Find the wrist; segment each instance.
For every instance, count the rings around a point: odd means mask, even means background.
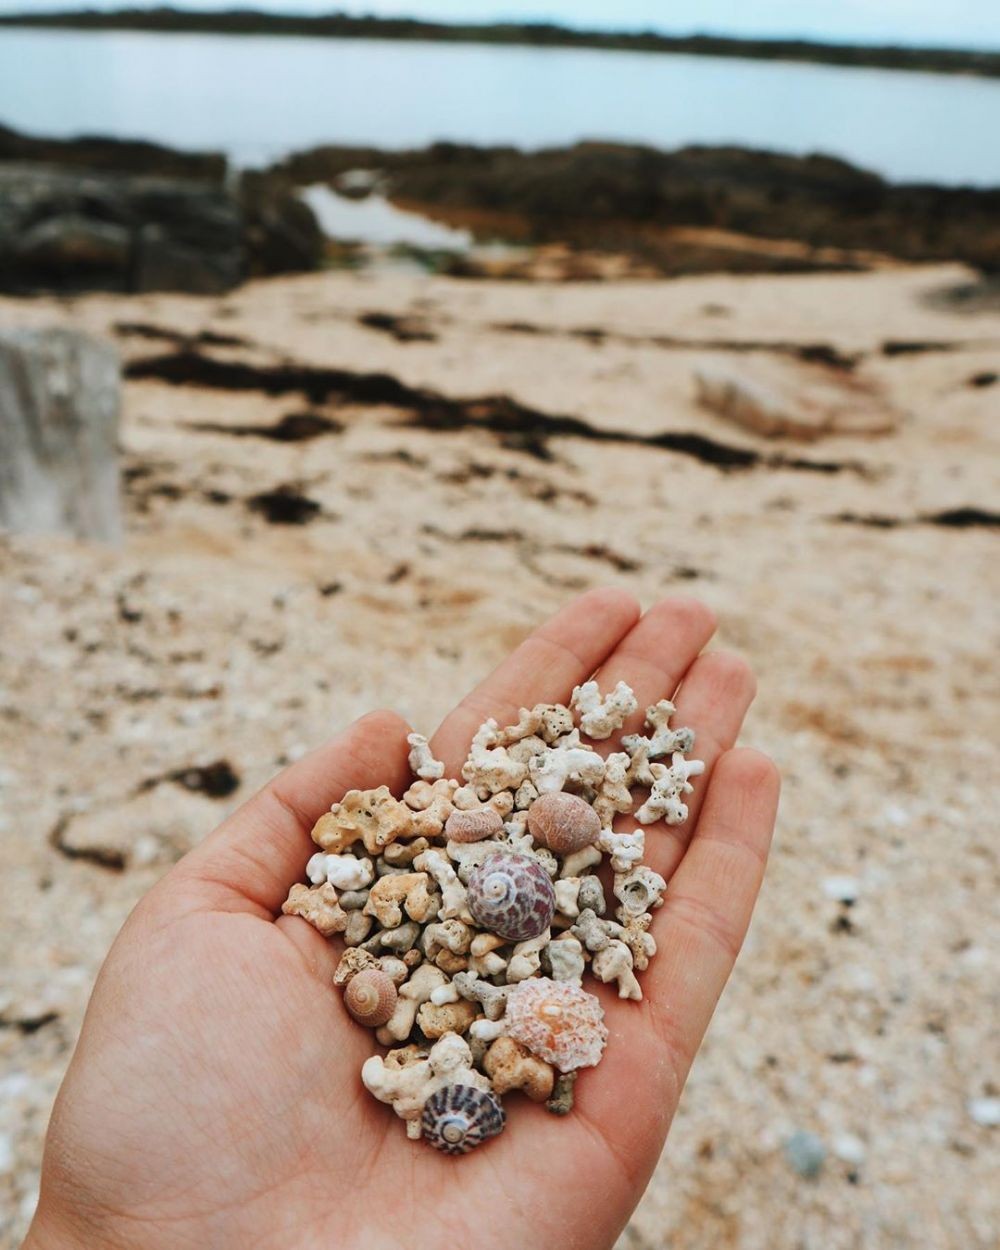
[[[93,1250],[95,1244],[100,1244],[103,1250],[117,1250],[118,1243],[102,1237],[95,1243],[95,1238],[74,1225],[71,1221],[62,1219],[49,1206],[39,1203],[25,1239],[20,1250]]]

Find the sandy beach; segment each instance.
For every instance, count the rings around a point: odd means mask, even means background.
[[[961,266],[889,267],[869,273],[569,283],[467,281],[398,272],[324,273],[254,282],[220,298],[162,295],[0,299],[0,326],[68,325],[115,342],[127,367],[121,435],[126,540],[119,550],[50,538],[0,537],[0,816],[5,904],[0,953],[0,1248],[16,1247],[34,1208],[45,1123],[102,957],[132,904],[171,864],[277,769],[372,706],[391,705],[424,731],[538,621],[581,588],[624,585],[647,603],[670,592],[698,594],[719,613],[719,643],[747,655],[761,685],[743,740],[774,755],[785,776],[776,847],[749,941],[708,1035],[655,1178],[619,1245],[637,1250],[899,1250],[988,1250],[1000,1225],[995,1131],[985,1123],[1000,1088],[995,1052],[997,850],[990,794],[997,780],[996,474],[1000,308],[958,312],[941,294],[973,279]],[[802,368],[796,349],[820,345],[895,415],[887,434],[832,433],[810,442],[761,437],[697,406],[693,378],[699,366]],[[802,1176],[785,1146],[795,1132],[815,1134],[826,1152],[818,1176]]]

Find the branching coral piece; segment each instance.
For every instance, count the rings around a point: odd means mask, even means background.
[[[367,791],[351,790],[318,821],[312,832],[313,840],[325,851],[339,852],[349,849],[357,840],[362,840],[369,854],[375,855],[397,838],[411,836],[413,815],[407,806],[393,798],[387,786],[381,786],[376,789]]]
[[[626,874],[615,874],[614,893],[622,905],[618,910],[619,919],[624,923],[631,916],[637,916],[654,910],[662,904],[662,896],[666,886],[664,878],[647,866],[641,865]]]
[[[413,732],[407,736],[407,741],[411,748],[408,759],[411,771],[418,777],[426,780],[433,781],[443,777],[445,764],[433,756],[427,737],[421,734]]]
[[[599,849],[610,857],[612,870],[617,873],[625,873],[642,861],[645,847],[645,834],[643,829],[638,828],[631,831],[619,833],[607,828],[602,830],[597,844]]]
[[[629,715],[637,710],[638,703],[632,689],[623,681],[619,681],[614,690],[602,698],[597,681],[588,681],[574,689],[570,705],[580,714],[580,730],[589,737],[596,740],[604,740],[620,729]]]
[[[469,923],[473,920],[468,908],[466,887],[462,883],[443,852],[435,849],[429,849],[421,854],[414,862],[414,867],[419,871],[428,873],[433,877],[441,892],[440,918],[446,920],[457,918]]]
[[[628,946],[620,940],[613,940],[594,956],[591,965],[594,975],[603,982],[615,981],[618,986],[618,998],[642,1000],[642,992],[633,970],[633,956]]]
[[[409,918],[420,923],[432,918],[436,911],[434,896],[430,893],[427,873],[419,872],[392,874],[381,877],[372,887],[364,910],[367,915],[374,916],[383,927],[390,930],[402,924],[404,910]]]
[[[669,825],[678,825],[687,819],[688,809],[679,796],[692,792],[693,788],[688,779],[704,772],[704,763],[699,760],[688,760],[678,752],[674,752],[671,767],[656,763],[649,765],[653,780],[650,796],[635,814],[635,819],[642,824],[649,824],[662,819]]]
[[[283,914],[299,916],[314,926],[320,934],[326,937],[343,932],[347,926],[349,915],[340,907],[334,887],[328,884],[313,887],[297,884],[291,887],[288,897],[282,907]]]
[[[605,762],[602,756],[581,744],[578,730],[574,730],[562,738],[542,755],[534,756],[529,765],[531,780],[540,795],[562,790],[570,783],[598,788],[602,782],[605,770]]]
[[[497,721],[489,719],[480,727],[473,739],[469,757],[462,769],[462,775],[480,797],[484,799],[495,793],[506,790],[515,790],[525,780],[528,771],[527,764],[512,757],[507,747],[496,745],[499,734]]]
[[[593,801],[593,807],[603,827],[611,827],[616,814],[627,814],[633,810],[634,803],[629,781],[629,774],[631,767],[631,760],[626,752],[615,752],[606,757],[604,774]]]
[[[688,728],[671,729],[668,723],[677,710],[671,701],[664,699],[646,709],[646,721],[652,732],[649,737],[638,735],[628,735],[622,739],[622,744],[632,757],[637,749],[645,746],[648,759],[657,759],[674,752],[687,752],[692,748],[694,741],[694,732]]]
[[[512,1038],[501,1036],[490,1047],[484,1058],[483,1067],[492,1080],[494,1090],[499,1096],[515,1090],[522,1090],[532,1101],[543,1102],[551,1096],[555,1078],[554,1069]]]

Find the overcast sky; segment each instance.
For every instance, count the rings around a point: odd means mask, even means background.
[[[1000,48],[1000,0],[825,0],[617,0],[613,5],[606,0],[363,0],[362,4],[329,0],[0,0],[0,11],[50,10],[64,8],[146,7],[171,1],[178,7],[202,8],[255,7],[288,13],[341,11],[387,15],[407,15],[450,20],[540,19],[591,27],[652,28],[671,33],[688,33],[695,30],[748,35],[796,35],[845,41],[922,43]]]

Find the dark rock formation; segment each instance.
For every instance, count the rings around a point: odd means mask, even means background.
[[[243,219],[237,203],[221,187],[206,183],[108,174],[91,174],[63,168],[14,164],[0,166],[0,289],[11,291],[104,289],[124,291],[179,290],[206,293],[226,291],[241,280],[247,269],[243,240]]]
[[[296,196],[293,188],[280,178],[248,170],[240,179],[239,196],[244,216],[244,238],[251,273],[256,276],[315,270],[321,266],[325,248],[325,237],[311,208]]]
[[[147,176],[163,152],[165,169],[197,170],[216,173],[212,157],[196,158],[141,144],[107,145],[105,164],[116,166],[114,171],[77,168],[91,148],[53,142],[29,149],[69,159],[68,165],[2,161],[2,152],[15,149],[9,130],[0,135],[0,290],[10,292],[107,290],[137,292],[169,289],[209,295],[229,290],[248,276],[315,269],[322,263],[324,238],[313,214],[282,179],[260,174],[244,176],[231,191],[217,179]]]
[[[277,168],[297,184],[335,180],[346,171],[359,168],[383,171],[383,184],[392,200],[483,232],[538,241],[560,241],[639,254],[668,268],[670,243],[664,232],[681,227],[699,227],[774,240],[795,240],[815,248],[860,249],[913,261],[962,260],[985,271],[1000,271],[1000,190],[890,184],[875,175],[828,156],[797,157],[735,148],[688,147],[674,152],[610,143],[582,143],[570,148],[525,153],[513,148],[482,148],[442,143],[420,150],[385,152],[369,148],[320,147],[291,156]]]
[[[216,152],[187,152],[144,141],[115,139],[97,136],[84,136],[66,140],[60,140],[23,134],[0,125],[0,162],[33,162],[52,163],[95,171],[129,173],[171,178],[180,178],[221,183],[227,175],[227,161],[223,154]]]

